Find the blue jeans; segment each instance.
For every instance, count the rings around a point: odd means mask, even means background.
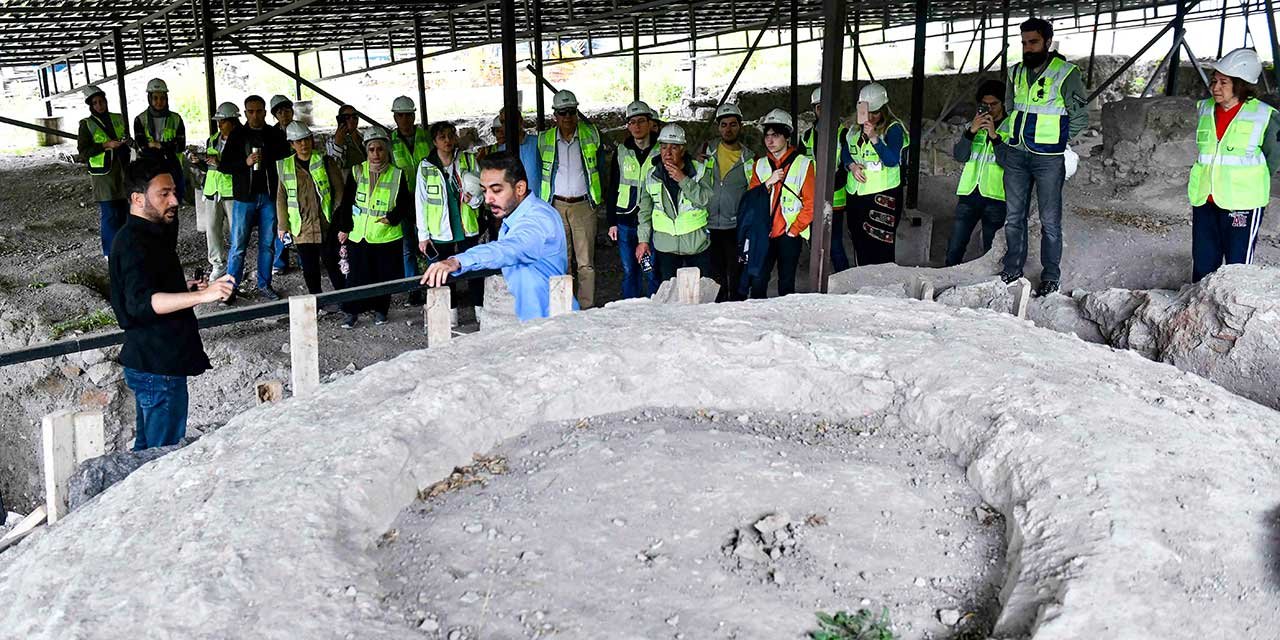
[[[405,278],[420,275],[418,268],[418,259],[419,251],[415,216],[411,215],[405,218],[401,224],[403,235],[403,249],[402,253]]]
[[[1007,214],[1006,202],[983,196],[975,190],[972,194],[960,196],[955,211],[955,217],[945,259],[945,266],[954,266],[963,262],[966,250],[975,227],[981,222],[982,230],[981,242],[984,253],[990,249],[996,233],[1004,225]]]
[[[850,268],[850,262],[843,243],[843,237],[845,226],[845,208],[833,209],[831,229],[831,236],[830,253],[834,274]]]
[[[653,269],[646,274],[636,259],[635,253],[638,242],[638,231],[636,226],[617,224],[618,247],[623,271],[621,286],[622,299],[628,299],[651,296],[658,289],[657,270]]]
[[[180,443],[185,434],[188,412],[188,400],[187,377],[173,376],[149,373],[126,367],[124,372],[127,386],[134,392],[136,400],[136,434],[133,450],[137,451],[149,448],[175,445]]]
[[[1193,208],[1192,242],[1193,272],[1192,281],[1197,282],[1224,264],[1251,264],[1262,219],[1265,212],[1265,207],[1251,210],[1231,211],[1223,209],[1209,202]]]
[[[1062,252],[1062,191],[1065,180],[1065,163],[1062,155],[1039,155],[1000,144],[997,148],[997,159],[1003,168],[1007,210],[1005,229],[1007,248],[1003,261],[1004,273],[1021,274],[1026,261],[1028,248],[1028,223],[1031,189],[1035,187],[1041,223],[1041,258],[1042,266],[1041,281],[1057,281],[1061,279],[1060,265]]]
[[[288,264],[287,255],[287,249],[282,241],[277,234],[273,234],[273,250],[274,252],[273,269],[283,271],[287,268]]]
[[[126,222],[128,213],[128,205],[127,200],[115,200],[98,202],[100,213],[100,231],[103,256],[109,256],[112,243],[115,235]]]
[[[237,287],[243,280],[245,257],[251,231],[256,227],[258,231],[257,264],[257,286],[261,289],[271,286],[273,261],[275,257],[276,227],[276,206],[268,194],[258,194],[252,203],[234,201],[231,220],[231,245],[228,256],[227,272],[233,276]]]

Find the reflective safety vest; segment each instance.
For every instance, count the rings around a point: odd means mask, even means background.
[[[1217,139],[1214,100],[1207,99],[1200,102],[1196,138],[1198,157],[1191,169],[1188,188],[1189,199],[1193,206],[1204,205],[1212,194],[1215,206],[1232,211],[1248,210],[1267,206],[1270,196],[1270,171],[1262,151],[1263,136],[1276,109],[1257,99],[1251,99],[1243,104],[1228,126],[1221,140]]]
[[[619,179],[615,203],[619,214],[633,214],[638,207],[639,195],[641,184],[644,179],[644,169],[647,162],[643,162],[637,152],[625,144],[618,146],[616,158],[619,170]],[[650,147],[649,152],[645,157],[646,161],[654,156],[656,151],[655,147]]]
[[[371,244],[381,244],[400,240],[404,237],[400,224],[388,225],[375,222],[379,218],[387,216],[394,210],[401,182],[404,178],[404,174],[397,166],[386,167],[380,175],[376,184],[371,184],[370,164],[366,161],[352,168],[352,173],[356,183],[356,192],[352,211],[353,227],[348,236],[349,241],[354,242],[366,241]]]
[[[296,167],[297,155],[278,161],[278,172],[286,194],[287,210],[290,233],[296,236],[300,233],[302,221],[298,196],[298,184]],[[308,170],[321,201],[323,218],[326,222],[330,221],[332,209],[332,189],[326,168],[324,155],[313,153],[308,161]]]
[[[789,230],[794,223],[802,209],[803,201],[801,197],[808,170],[813,161],[811,157],[797,152],[795,158],[787,168],[787,172],[781,183],[783,187],[779,199],[779,208]],[[773,174],[773,169],[767,156],[756,160],[754,171],[758,179],[762,185]],[[807,240],[810,236],[810,231],[807,226],[801,233],[801,237]]]
[[[1028,74],[1022,63],[1017,64],[1009,71],[1008,86],[1014,87],[1014,108],[1000,127],[998,132],[1005,141],[1012,145],[1018,145],[1020,139],[1030,152],[1043,155],[1061,155],[1066,151],[1069,135],[1069,122],[1066,97],[1063,93],[1066,77],[1076,69],[1075,65],[1053,56],[1035,83],[1028,83]]]
[[[122,115],[114,113],[108,113],[115,135],[111,136],[101,128],[99,121],[93,117],[84,118],[81,122],[86,124],[93,137],[93,141],[100,145],[109,140],[123,140],[127,133]],[[110,162],[107,155],[115,153],[105,149],[101,152],[88,158],[88,172],[92,175],[104,175],[110,172]]]
[[[447,180],[441,169],[425,159],[419,169],[427,192],[419,196],[423,206],[422,216],[425,221],[428,234],[433,241],[444,243],[456,242],[462,238],[453,238],[453,230],[449,218],[450,213]],[[457,183],[459,211],[464,235],[468,238],[478,236],[480,229],[478,211],[460,199],[462,185]],[[469,152],[458,151],[455,156],[456,169],[459,174],[463,172],[475,172],[476,168],[475,156]]]
[[[599,131],[593,126],[579,121],[577,134],[588,185],[588,196],[592,207],[602,203],[602,192],[600,170],[597,161],[601,141]],[[557,151],[559,132],[555,127],[539,134],[538,143],[543,177],[540,190],[540,197],[549,203],[554,197],[554,171],[558,165]]]
[[[687,198],[682,189],[679,203],[675,205],[677,210],[673,215],[666,206],[669,196],[661,176],[662,167],[655,167],[645,175],[644,188],[651,199],[653,204],[651,223],[652,230],[672,236],[679,236],[705,229],[707,225],[709,212],[705,207],[696,207]],[[706,167],[694,161],[694,172],[706,171]],[[696,178],[691,174],[690,178]]]
[[[846,184],[836,184],[833,193],[833,208],[845,208],[847,201]],[[839,166],[841,153],[839,142],[847,138],[849,130],[841,124],[838,129],[836,138],[834,142],[834,160]],[[804,147],[808,150],[811,157],[816,157],[815,139],[817,126],[808,130],[802,140]],[[843,175],[847,178],[846,172],[837,171],[837,178]]]
[[[964,166],[957,191],[957,195],[969,195],[976,189],[983,196],[994,200],[1005,201],[1003,181],[1003,168],[995,161],[994,147],[984,128],[976,134],[971,143],[970,157]]]
[[[138,117],[142,124],[143,132],[147,142],[171,142],[177,137],[177,129],[181,121],[180,117],[177,113],[171,112],[166,118],[164,126],[159,140],[155,140],[152,133],[150,125],[150,115],[144,111]]]
[[[713,183],[719,184],[720,178],[720,173],[717,164],[718,160],[717,151],[722,142],[718,141],[707,145],[706,152],[706,158],[704,163],[707,171],[712,175]],[[754,161],[750,148],[744,144],[740,144],[741,157],[740,161],[742,164],[745,178],[748,184],[750,183],[750,178],[754,168]]]
[[[898,166],[884,166],[873,144],[862,136],[860,129],[852,129],[847,133],[846,138],[853,160],[865,167],[866,182],[860,183],[851,175],[847,179],[846,192],[851,195],[866,195],[884,192],[901,185],[901,167],[906,158],[905,151],[910,144],[909,136],[901,122],[894,121],[886,129],[886,133],[895,126],[902,129],[903,137],[902,149]]]
[[[210,199],[217,197],[225,200],[233,197],[233,183],[232,176],[228,173],[224,173],[215,168],[210,167],[207,172],[203,191],[203,195]],[[220,156],[217,144],[220,134],[214,134],[209,139],[206,149],[206,155]]]
[[[391,131],[392,145],[392,164],[401,170],[408,180],[408,185],[411,192],[416,188],[417,172],[420,164],[428,157],[432,150],[432,145],[427,132],[419,127],[415,127],[414,140],[412,150],[407,146],[399,132],[395,130]]]

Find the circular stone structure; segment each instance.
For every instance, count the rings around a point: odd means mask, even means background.
[[[904,428],[932,434],[955,456],[974,492],[1006,517],[1008,546],[993,636],[1041,639],[1271,637],[1280,623],[1277,555],[1278,413],[1174,368],[1029,325],[1010,316],[914,301],[811,295],[734,304],[686,306],[633,303],[545,320],[456,341],[444,348],[408,353],[323,387],[316,396],[251,409],[193,445],[153,462],[0,561],[0,631],[20,638],[422,638],[385,608],[374,555],[376,544],[418,494],[473,457],[540,424],[660,406],[685,410],[815,412],[839,421],[877,413],[895,416]]]

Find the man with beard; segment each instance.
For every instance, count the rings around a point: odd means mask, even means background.
[[[1028,246],[1028,219],[1031,188],[1035,186],[1041,221],[1041,251],[1042,271],[1035,295],[1044,296],[1059,290],[1062,245],[1062,191],[1065,180],[1064,155],[1068,148],[1068,141],[1088,126],[1087,98],[1079,70],[1060,54],[1050,51],[1053,34],[1052,24],[1038,18],[1031,18],[1020,25],[1024,59],[1008,71],[1006,103],[1014,106],[997,132],[1002,143],[994,145],[995,158],[1004,171],[1007,213],[1005,228],[1007,247],[1000,276],[1008,284],[1022,277]]]
[[[550,277],[565,274],[568,266],[567,242],[561,215],[554,207],[530,193],[522,164],[515,154],[504,151],[488,155],[479,161],[481,183],[485,193],[485,201],[494,216],[503,222],[496,241],[475,246],[460,254],[432,264],[421,279],[421,284],[432,287],[443,286],[449,276],[477,270],[500,269],[515,300],[515,312],[520,321],[550,316]]]
[[[742,114],[737,104],[727,103],[718,108],[715,115],[719,139],[708,144],[704,152],[706,170],[711,176],[712,194],[707,206],[711,266],[710,275],[720,286],[717,302],[737,300],[741,298],[738,288],[742,268],[739,262],[737,232],[739,203],[747,190],[756,158],[752,150],[741,142]]]
[[[134,450],[179,444],[185,434],[188,409],[187,378],[212,368],[200,340],[194,306],[228,299],[233,291],[234,280],[228,274],[210,284],[202,280],[187,282],[176,250],[178,197],[174,182],[162,160],[145,158],[129,167],[127,180],[129,215],[123,228],[115,236],[109,262],[112,309],[126,337],[118,359],[125,368],[125,382],[136,396],[136,430]]]

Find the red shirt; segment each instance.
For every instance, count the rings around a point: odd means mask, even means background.
[[[1232,109],[1225,109],[1219,104],[1215,105],[1214,113],[1216,129],[1217,140],[1221,141],[1227,129],[1232,121],[1243,105],[1243,101],[1239,101]],[[1213,205],[1213,198],[1211,193],[1208,197],[1208,202]]]

